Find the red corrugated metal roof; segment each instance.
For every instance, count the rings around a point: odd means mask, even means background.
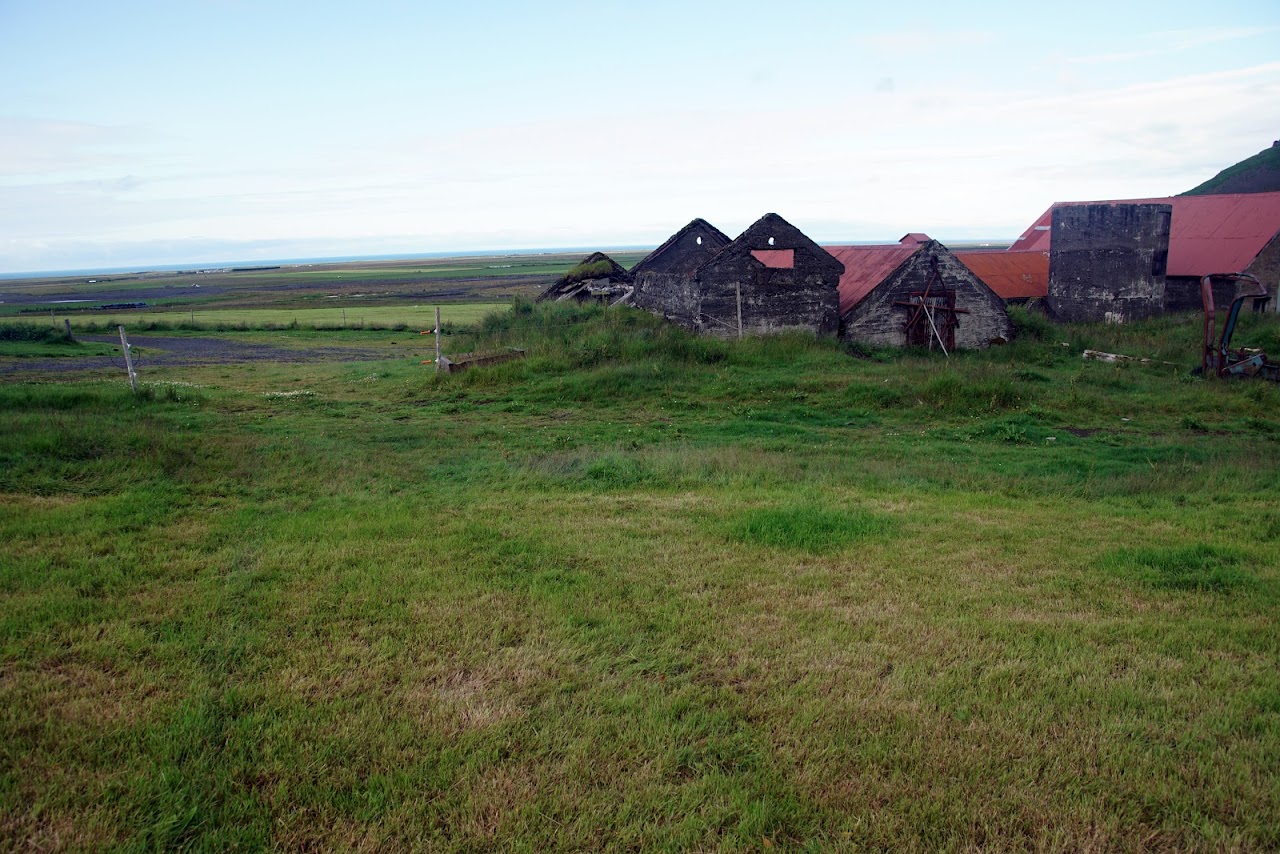
[[[861,246],[827,246],[821,247],[844,265],[845,271],[839,282],[839,309],[841,316],[863,299],[874,288],[888,277],[900,265],[918,251],[923,244],[905,244]]]
[[[923,244],[929,242],[930,238],[926,233],[909,233],[900,238],[899,243],[904,245],[917,244]]]
[[[1280,230],[1280,192],[1248,194],[1231,194],[1055,203],[1013,244],[1009,251],[1049,250],[1053,208],[1065,205],[1078,204],[1164,203],[1173,206],[1167,274],[1173,276],[1201,276],[1211,273],[1241,272],[1245,269]]]
[[[794,249],[775,249],[773,250],[752,250],[750,254],[767,268],[782,269],[794,269]]]
[[[1047,296],[1049,265],[1048,253],[1043,251],[955,251],[955,256],[1002,299],[1041,298]]]

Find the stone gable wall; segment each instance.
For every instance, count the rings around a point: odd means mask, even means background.
[[[956,291],[956,309],[968,310],[959,314],[955,337],[956,349],[982,349],[995,342],[1011,340],[1013,331],[1004,302],[984,284],[953,254],[936,243],[914,254],[845,315],[842,335],[849,340],[879,346],[906,346],[905,325],[909,310],[895,303],[907,301],[912,293],[923,291],[932,276],[930,259],[937,256],[942,288]]]

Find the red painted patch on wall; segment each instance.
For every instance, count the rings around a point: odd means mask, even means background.
[[[794,250],[790,249],[781,250],[752,250],[751,255],[766,267],[776,269],[794,269]]]

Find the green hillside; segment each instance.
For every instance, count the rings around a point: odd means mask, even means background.
[[[1185,195],[1199,195],[1237,193],[1252,193],[1280,191],[1280,140],[1270,147],[1223,170],[1209,180],[1183,194]]]

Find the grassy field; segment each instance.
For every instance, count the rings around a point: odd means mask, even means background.
[[[374,306],[452,303],[468,300],[506,303],[516,295],[531,298],[580,261],[582,253],[549,253],[536,255],[506,255],[285,265],[281,267],[152,272],[0,279],[0,317],[35,317],[52,311],[70,316],[96,314],[96,306],[144,301],[151,311],[254,309],[290,311],[296,308],[317,308]],[[626,267],[643,258],[645,252],[623,251],[613,256]]]
[[[115,314],[102,313],[67,315],[74,330],[114,330],[119,323],[125,325],[127,330],[163,328],[171,329],[216,330],[220,328],[266,329],[296,326],[322,329],[410,327],[418,331],[435,329],[435,304],[283,309],[219,309],[180,311],[140,311]],[[442,324],[469,325],[502,306],[489,303],[454,303],[440,305]]]
[[[853,356],[834,343],[786,337],[736,342],[693,338],[639,312],[521,304],[480,321],[456,349],[524,345],[529,359],[438,378],[410,359],[354,364],[222,366],[155,374],[137,399],[119,381],[67,380],[0,385],[0,848],[413,848],[434,850],[1277,849],[1280,835],[1280,388],[1192,379],[1199,322],[1175,317],[1122,328],[1058,328],[1024,315],[1016,344],[954,359],[877,350]],[[1184,363],[1185,368],[1083,362],[1085,346]],[[1275,320],[1248,317],[1239,343],[1280,344]]]
[[[104,355],[111,352],[111,347],[102,344],[82,342],[67,336],[65,329],[41,324],[0,324],[0,358],[27,357],[64,357],[72,359],[78,357]]]

